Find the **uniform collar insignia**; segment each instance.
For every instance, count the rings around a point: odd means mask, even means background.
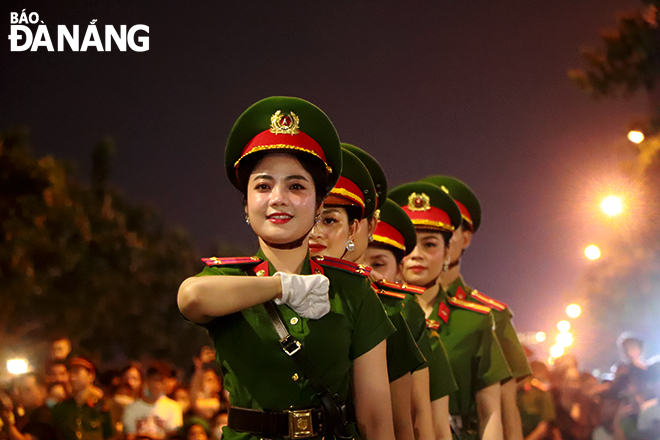
[[[443,302],[442,301],[439,305],[438,312],[438,316],[446,323],[448,322],[450,311],[447,305]]]

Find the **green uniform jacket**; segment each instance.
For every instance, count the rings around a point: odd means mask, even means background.
[[[385,289],[374,286],[377,293],[389,318],[396,329],[396,332],[387,338],[387,360],[389,381],[392,382],[400,378],[406,374],[411,373],[427,365],[425,357],[418,346],[405,319],[402,314],[403,307],[402,296],[405,298],[405,294],[399,294],[386,291]]]
[[[427,329],[425,314],[415,296],[408,294],[403,301],[404,307],[403,314],[420,349],[427,360],[429,369],[430,391],[430,399],[433,401],[449,395],[458,389],[444,345],[437,332]]]
[[[109,412],[102,410],[101,404],[92,402],[88,404],[78,405],[74,398],[70,398],[54,406],[52,413],[52,422],[57,434],[59,440],[102,440],[111,438],[114,434]]]
[[[512,323],[512,313],[505,304],[494,300],[486,296],[466,285],[462,277],[459,276],[448,288],[447,292],[450,297],[456,297],[459,287],[466,296],[458,295],[459,299],[466,299],[469,301],[485,305],[490,307],[495,320],[495,331],[499,342],[505,355],[508,364],[514,379],[520,379],[531,375],[531,370],[525,353]]]
[[[454,376],[458,385],[458,390],[450,395],[449,406],[450,414],[471,417],[476,417],[476,394],[479,390],[512,377],[511,373],[494,331],[494,323],[489,307],[448,298],[446,292],[440,289],[427,323],[427,327],[437,330],[448,354]]]
[[[332,310],[318,321],[301,317],[285,304],[277,306],[291,335],[301,342],[305,355],[331,393],[336,394],[340,403],[351,400],[352,361],[371,350],[395,331],[366,277],[341,269],[319,265],[307,258],[300,274],[312,274],[312,265],[315,273],[323,273],[330,280],[329,297]],[[231,405],[246,408],[278,411],[322,406],[320,401],[306,379],[298,370],[295,362],[281,349],[278,336],[263,305],[258,305],[239,312],[216,318],[205,325],[215,345],[217,360],[224,374],[224,386],[229,392]],[[260,260],[250,264],[225,264],[207,266],[199,276],[220,275],[244,276],[254,274],[263,275],[274,274],[275,270],[260,251],[257,256],[264,262],[255,266]],[[225,426],[222,439],[256,439],[259,437],[246,433],[238,433]],[[353,423],[349,427],[356,439],[360,438]]]

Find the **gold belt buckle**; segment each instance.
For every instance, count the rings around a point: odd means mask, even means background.
[[[312,410],[289,410],[289,436],[293,439],[302,439],[312,437],[315,435],[312,421]]]

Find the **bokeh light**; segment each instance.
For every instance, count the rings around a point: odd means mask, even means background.
[[[546,333],[541,331],[536,333],[535,338],[537,342],[544,342],[546,339]]]
[[[556,358],[562,356],[564,353],[564,347],[563,347],[560,345],[553,345],[550,349],[550,355],[554,358]]]
[[[585,248],[584,255],[590,260],[595,260],[601,257],[601,252],[599,248],[595,245],[590,245]]]
[[[568,347],[572,344],[574,340],[572,334],[568,332],[562,332],[557,335],[557,345],[564,347]]]
[[[631,130],[628,134],[628,139],[632,142],[638,144],[644,141],[644,135],[641,131],[637,130]]]
[[[570,322],[566,321],[567,320],[563,320],[558,322],[557,327],[560,332],[567,332],[570,330],[571,326]]]
[[[28,366],[27,362],[23,359],[12,359],[7,362],[7,370],[12,374],[17,375],[25,373],[28,371]]]
[[[567,306],[566,311],[567,315],[571,318],[577,318],[581,313],[581,307],[577,304],[569,304],[571,305]]]
[[[601,207],[604,212],[609,215],[612,216],[616,215],[622,212],[623,208],[623,204],[621,198],[617,196],[610,196],[605,198],[601,204]]]

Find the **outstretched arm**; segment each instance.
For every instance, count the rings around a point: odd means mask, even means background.
[[[210,321],[215,317],[228,315],[282,296],[282,289],[280,275],[270,277],[216,276],[191,277],[185,280],[181,285],[179,289],[177,300],[180,311],[188,319],[193,322],[202,324]]]
[[[391,440],[395,439],[394,433],[390,392],[387,370],[386,357],[386,343],[384,340],[375,347],[353,361],[354,377],[354,389],[357,421],[360,432],[365,439]]]

